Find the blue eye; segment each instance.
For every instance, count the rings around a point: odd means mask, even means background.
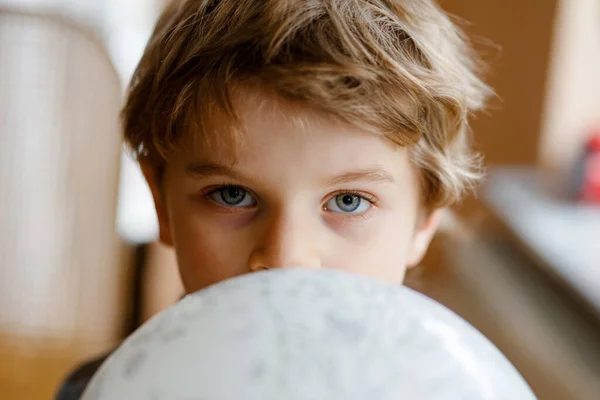
[[[210,193],[209,193],[208,197],[217,203],[224,206],[231,207],[248,207],[256,205],[256,202],[250,194],[244,189],[238,186],[224,186]]]
[[[369,210],[372,205],[370,201],[358,195],[351,193],[340,193],[329,199],[325,206],[328,211],[347,214],[359,214]]]

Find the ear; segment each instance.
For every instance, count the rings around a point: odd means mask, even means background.
[[[169,219],[166,207],[165,190],[164,192],[163,180],[159,173],[157,166],[146,161],[140,161],[140,166],[143,174],[150,188],[154,201],[159,227],[159,238],[162,243],[168,246],[173,246]]]
[[[427,214],[426,218],[421,219],[409,248],[407,259],[407,267],[412,268],[418,265],[424,257],[431,242],[437,230],[443,215],[443,209],[438,209]]]

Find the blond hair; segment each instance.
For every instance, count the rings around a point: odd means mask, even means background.
[[[232,85],[239,82],[254,84],[274,92],[282,98],[317,108],[347,123],[384,136],[400,146],[410,146],[413,163],[421,170],[425,204],[432,208],[450,205],[460,199],[479,177],[479,159],[470,149],[468,116],[481,108],[490,90],[479,78],[478,61],[463,33],[436,4],[428,0],[175,0],[162,13],[132,80],[126,104],[122,113],[126,140],[138,157],[161,164],[177,146],[183,134],[192,130],[206,131],[215,108],[235,121],[236,117],[231,98]]]

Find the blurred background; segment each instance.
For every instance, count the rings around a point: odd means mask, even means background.
[[[62,379],[79,363],[110,350],[143,321],[176,301],[183,294],[172,252],[156,243],[157,227],[151,197],[138,168],[122,149],[118,119],[124,91],[165,0],[0,0],[0,399],[52,399]],[[518,368],[540,399],[600,399],[600,0],[443,0],[442,6],[460,19],[490,68],[486,78],[499,96],[491,101],[488,112],[472,121],[476,145],[486,159],[489,175],[477,196],[470,197],[446,222],[423,265],[409,273],[407,285],[436,299],[467,319],[496,344]]]

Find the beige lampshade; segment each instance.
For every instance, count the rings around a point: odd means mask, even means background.
[[[90,339],[109,340],[119,334],[126,269],[122,265],[124,248],[115,231],[115,223],[121,142],[118,119],[122,98],[120,82],[107,54],[93,34],[64,18],[0,9],[0,305],[0,333],[54,337],[72,337],[85,334]]]

